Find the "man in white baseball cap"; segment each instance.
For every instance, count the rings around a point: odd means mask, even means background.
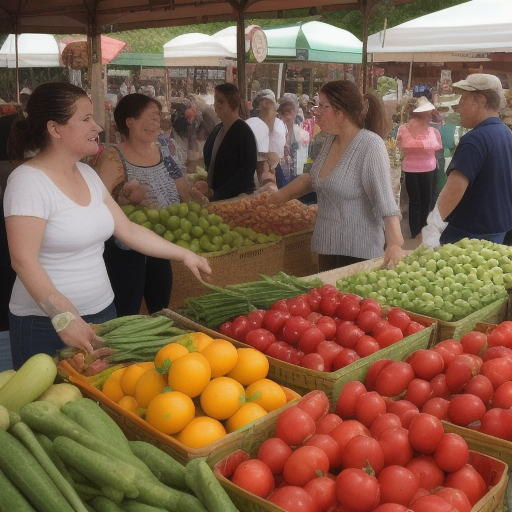
[[[436,208],[439,215],[438,220],[443,220],[448,223],[440,235],[440,244],[452,243],[467,237],[487,240],[502,244],[506,232],[512,229],[512,132],[498,116],[502,98],[502,86],[498,77],[488,74],[471,74],[465,79],[453,84],[454,89],[462,94],[458,107],[462,127],[472,129],[461,138],[447,171],[448,179],[438,198]]]

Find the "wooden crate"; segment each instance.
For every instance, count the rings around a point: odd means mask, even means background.
[[[296,399],[289,402],[283,407],[274,411],[234,432],[228,434],[214,442],[197,449],[188,447],[171,436],[161,432],[137,415],[121,407],[102,393],[99,389],[94,386],[82,375],[74,370],[64,359],[58,363],[59,373],[64,379],[77,386],[81,391],[83,395],[98,402],[100,406],[120,427],[128,439],[145,441],[154,445],[171,456],[185,466],[189,460],[200,457],[205,457],[208,463],[212,466],[227,455],[243,447],[243,441],[246,436],[258,439],[271,428],[280,412],[297,401]]]

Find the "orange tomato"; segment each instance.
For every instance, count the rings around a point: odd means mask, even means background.
[[[186,335],[188,338],[193,340],[196,352],[202,352],[214,339],[205,333],[201,332],[194,332]]]
[[[163,374],[168,372],[169,369],[172,362],[179,357],[188,353],[190,351],[184,346],[179,343],[173,342],[161,348],[157,353],[155,357],[154,364],[158,371]]]
[[[227,419],[235,413],[245,402],[245,391],[242,385],[236,380],[226,377],[221,376],[211,380],[201,394],[200,401],[201,407],[205,414],[218,420],[223,420]]]
[[[203,355],[198,352],[192,352],[176,359],[171,365],[168,375],[168,384],[171,389],[180,391],[192,398],[200,395],[210,380],[211,376],[211,370],[208,361]]]
[[[195,407],[191,398],[183,393],[176,391],[166,391],[155,396],[149,404],[146,413],[146,421],[155,428],[166,434],[174,434],[180,431],[191,422],[195,415]]]
[[[136,363],[126,367],[120,381],[121,388],[124,394],[134,397],[135,395],[135,388],[138,380],[149,368],[147,364],[143,363]],[[154,367],[154,363],[150,363]]]
[[[235,367],[225,376],[233,378],[245,386],[247,386],[258,380],[263,379],[267,376],[269,368],[269,363],[267,357],[261,352],[253,348],[238,348],[238,359]]]
[[[133,413],[140,415],[140,412],[138,412],[140,409],[139,405],[134,397],[127,395],[125,396],[119,400],[118,405],[124,409],[125,409]]]
[[[178,441],[187,446],[194,449],[201,448],[214,442],[226,435],[226,431],[223,425],[216,419],[205,416],[195,417],[180,433],[175,436]]]
[[[257,404],[255,403],[250,402],[246,403],[226,421],[226,431],[230,433],[241,428],[250,423],[266,415],[267,411]]]
[[[113,372],[105,381],[103,385],[102,390],[103,394],[113,401],[117,403],[122,399],[125,395],[121,387],[121,379],[123,374],[125,370],[125,366]]]
[[[258,404],[268,412],[273,411],[283,406],[287,403],[287,398],[285,393],[281,386],[273,381],[268,379],[261,379],[249,385],[246,389],[246,393],[247,401]]]
[[[147,408],[152,399],[157,395],[162,392],[167,385],[165,378],[155,367],[154,369],[147,370],[137,381],[135,389],[135,398],[139,405],[144,408]]]
[[[218,377],[225,375],[234,368],[238,360],[238,352],[235,346],[229,341],[222,339],[215,339],[199,352],[209,361],[212,379]]]

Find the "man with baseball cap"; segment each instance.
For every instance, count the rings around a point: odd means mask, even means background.
[[[436,206],[440,216],[447,224],[440,236],[440,244],[452,243],[467,237],[502,243],[506,232],[512,229],[512,132],[498,116],[503,96],[502,86],[498,77],[488,74],[471,74],[465,79],[453,84],[454,89],[462,93],[458,107],[462,127],[472,129],[461,138],[459,144],[447,169],[447,181],[439,196]]]

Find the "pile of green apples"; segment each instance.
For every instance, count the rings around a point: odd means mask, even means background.
[[[394,270],[379,269],[367,272],[361,272],[337,281],[337,286],[340,290],[355,293],[363,297],[371,297],[383,304],[400,307],[409,311],[447,321],[456,321],[498,300],[507,296],[507,288],[512,288],[512,247],[486,241],[466,238],[456,243],[443,245],[435,250],[421,246],[397,264]]]
[[[167,240],[197,253],[207,253],[232,250],[242,246],[272,242],[278,241],[281,237],[273,233],[266,235],[258,233],[249,228],[237,227],[233,229],[217,214],[209,213],[207,209],[193,201],[183,203],[172,203],[168,208],[154,209],[141,206],[127,205],[121,207],[130,220],[153,231]]]

